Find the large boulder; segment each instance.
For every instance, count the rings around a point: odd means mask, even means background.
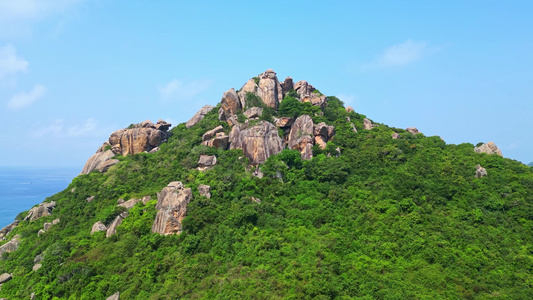
[[[106,238],[116,234],[116,230],[117,228],[128,215],[128,212],[122,212],[122,213],[115,217],[115,218],[112,223],[108,226],[106,233]]]
[[[1,259],[4,253],[8,253],[16,251],[18,249],[20,242],[20,236],[21,235],[17,234],[9,241],[1,246],[0,247],[0,259]]]
[[[482,167],[482,166],[478,164],[476,167],[476,171],[475,178],[480,178],[488,175],[486,169]]]
[[[292,125],[289,135],[288,145],[289,149],[295,149],[300,151],[303,159],[310,159],[312,156],[312,147],[314,143],[314,124],[312,118],[308,115],[302,115],[296,119]]]
[[[28,221],[26,220],[32,221],[36,220],[42,217],[49,216],[52,214],[52,210],[53,210],[55,206],[55,202],[53,200],[52,202],[46,203],[42,203],[37,206],[32,208],[24,219],[24,221]]]
[[[192,200],[192,192],[190,188],[183,188],[182,182],[172,182],[157,195],[158,199],[156,207],[158,211],[152,227],[152,232],[166,235],[175,234],[180,234],[182,231],[182,221],[186,215],[187,209],[187,204]]]
[[[314,128],[315,144],[318,144],[321,149],[325,149],[326,148],[326,144],[329,140],[335,134],[334,127],[335,126],[330,126],[325,124],[324,122],[320,122],[319,124],[314,125]]]
[[[229,138],[223,131],[223,126],[219,126],[205,133],[202,137],[203,141],[202,144],[205,145],[218,148],[225,150],[228,146]]]
[[[210,156],[208,155],[200,155],[198,163],[198,169],[199,171],[203,171],[211,168],[216,165],[217,161],[216,156],[214,155]]]
[[[284,96],[290,91],[294,89],[294,85],[293,80],[291,77],[286,77],[283,83],[281,83],[281,85],[283,93]]]
[[[502,157],[503,157],[501,150],[496,146],[494,142],[490,141],[490,142],[480,145],[479,147],[475,147],[474,150],[477,153],[485,153],[490,155],[491,154],[496,154]]]
[[[80,174],[80,175],[87,174],[96,169],[100,170],[104,170],[106,167],[106,171],[110,166],[107,162],[111,160],[115,163],[114,164],[118,162],[118,160],[115,161],[110,159],[115,156],[115,153],[109,149],[102,152],[100,148],[99,150],[100,151],[96,153],[89,158],[85,164],[83,169]]]
[[[103,222],[99,221],[92,225],[90,234],[92,235],[96,232],[102,231],[106,231],[107,229],[107,228]]]
[[[16,227],[17,227],[20,221],[19,220],[15,220],[14,222],[6,226],[0,230],[0,240],[1,240],[5,237]]]
[[[248,128],[244,127],[236,126],[233,127],[229,137],[230,143],[230,149],[242,149],[246,157],[248,157],[252,165],[256,165],[264,163],[269,156],[280,153],[283,149],[283,140],[279,137],[278,128],[270,122],[264,121],[260,121],[259,123]]]
[[[272,108],[277,109],[280,103],[283,98],[283,90],[276,76],[276,73],[270,69],[259,75],[259,84],[258,95],[266,105]]]
[[[205,116],[208,113],[215,108],[215,106],[209,105],[205,105],[188,121],[186,123],[186,127],[189,128],[199,123]]]
[[[407,131],[412,134],[415,135],[419,133],[422,133],[415,127],[408,127],[410,128],[406,128],[406,132]]]
[[[12,274],[6,273],[2,273],[4,274],[0,275],[0,284],[2,284],[12,279]]]
[[[198,189],[200,196],[204,196],[209,199],[211,198],[211,194],[210,191],[211,187],[208,185],[200,184],[198,187]]]
[[[261,116],[262,116],[263,110],[263,108],[259,107],[251,107],[243,113],[246,117],[250,119],[257,118]]]
[[[221,100],[221,108],[223,112],[225,119],[225,120],[229,120],[233,117],[232,116],[236,115],[238,111],[242,110],[242,105],[238,95],[237,94],[234,88],[232,88],[226,92],[225,91]]]

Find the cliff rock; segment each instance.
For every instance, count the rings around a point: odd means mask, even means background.
[[[276,74],[273,70],[270,69],[259,75],[259,84],[258,95],[266,105],[277,110],[279,103],[283,98],[283,91],[281,85],[277,79]]]
[[[238,111],[242,109],[242,105],[236,92],[234,88],[232,88],[226,92],[225,91],[221,100],[221,108],[223,112],[226,121],[230,120],[231,117],[235,115]]]
[[[496,154],[502,157],[503,157],[501,150],[491,141],[478,147],[475,147],[474,150],[477,153]]]
[[[246,157],[248,157],[252,165],[257,165],[265,162],[268,157],[283,151],[283,142],[279,135],[277,127],[271,123],[266,121],[260,121],[259,123],[251,127],[241,129],[240,126],[233,126],[229,139],[230,143],[230,149],[242,149]]]
[[[32,208],[24,219],[24,221],[29,220],[29,221],[33,221],[38,219],[42,217],[49,216],[52,214],[52,210],[53,210],[55,206],[55,202],[53,200],[52,202],[46,203],[42,203],[37,206]]]
[[[93,155],[89,158],[85,164],[83,169],[80,174],[80,175],[87,174],[96,169],[101,170],[107,170],[111,166],[106,162],[116,155],[112,152],[114,151],[108,150],[102,151],[100,149],[98,150],[102,152],[98,152]]]
[[[189,128],[199,123],[205,116],[208,113],[215,108],[214,106],[210,105],[205,105],[188,121],[186,123],[186,127]]]
[[[286,77],[283,83],[281,83],[281,84],[283,95],[287,94],[290,91],[294,89],[294,85],[293,80],[291,77]]]
[[[158,201],[156,208],[158,211],[152,227],[152,232],[166,235],[175,234],[180,234],[182,231],[182,226],[181,222],[186,215],[187,209],[187,205],[191,200],[192,196],[192,192],[190,188],[183,188],[182,182],[172,182],[157,195]]]
[[[312,156],[312,147],[314,143],[314,126],[313,121],[309,115],[302,115],[295,120],[291,127],[289,135],[288,145],[289,149],[295,149],[300,151],[303,159],[310,159]]]
[[[259,107],[251,107],[243,113],[246,117],[250,119],[257,118],[261,116],[262,116],[263,110],[263,108]]]

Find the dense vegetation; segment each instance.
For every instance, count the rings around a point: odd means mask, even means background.
[[[13,273],[14,278],[2,286],[0,296],[15,299],[28,298],[32,292],[40,299],[103,299],[120,290],[122,299],[175,299],[180,298],[241,299],[455,299],[533,299],[533,170],[519,162],[497,156],[474,153],[472,144],[448,145],[438,137],[427,137],[382,125],[370,130],[362,130],[363,115],[346,112],[338,99],[330,97],[323,115],[315,114],[316,107],[300,103],[290,94],[274,114],[296,116],[304,113],[313,114],[314,120],[336,126],[336,136],[324,151],[315,146],[313,160],[301,161],[299,152],[290,149],[270,158],[262,167],[264,178],[254,177],[241,150],[224,151],[200,145],[202,134],[218,125],[229,126],[218,121],[216,108],[196,126],[187,129],[183,123],[172,129],[172,136],[159,152],[118,158],[122,161],[104,174],[96,172],[76,177],[67,189],[47,199],[57,203],[53,215],[33,222],[22,222],[10,236],[18,233],[23,237],[18,251],[5,254],[0,264],[0,273]],[[155,215],[156,193],[176,179],[192,189],[194,195],[184,222],[185,232],[178,236],[164,236],[150,232]],[[100,220],[108,225],[122,210],[116,207],[118,199],[139,198],[146,195],[153,197],[146,205],[139,203],[131,210],[116,234],[106,239],[104,231],[90,235],[91,225]],[[195,169],[200,154],[218,155],[218,165],[202,173]],[[60,217],[60,222],[38,238],[37,233],[44,223]],[[212,199],[199,196],[197,189],[198,184],[211,185]],[[477,163],[486,168],[489,176],[476,179],[474,175]],[[43,267],[32,272],[34,257],[44,253]],[[347,119],[348,115],[360,131],[354,134]],[[391,139],[392,131],[400,132],[400,139]],[[95,195],[90,203],[85,198]]]

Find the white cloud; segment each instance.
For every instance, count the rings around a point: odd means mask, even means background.
[[[403,43],[394,45],[386,50],[381,54],[377,56],[373,62],[366,66],[372,68],[395,67],[399,67],[407,65],[412,63],[418,60],[427,52],[428,48],[426,43],[422,42],[416,42],[409,39]]]
[[[13,96],[7,103],[7,108],[13,110],[17,110],[22,109],[30,105],[36,101],[44,95],[47,89],[41,84],[36,84],[30,92],[22,92]]]
[[[187,82],[177,79],[175,79],[163,86],[158,86],[157,89],[160,95],[161,99],[166,101],[173,100],[188,100],[199,94],[207,89],[211,85],[211,81],[207,80],[202,80]]]
[[[98,135],[101,133],[97,131],[98,125],[98,121],[90,118],[81,123],[82,124],[65,125],[64,120],[60,119],[55,120],[52,124],[48,126],[35,131],[31,134],[35,137],[40,138],[46,137],[63,138],[70,138],[90,136],[94,135]]]
[[[15,74],[20,72],[24,72],[27,70],[29,63],[25,60],[17,56],[16,48],[9,44],[3,47],[0,47],[0,80],[9,75]]]

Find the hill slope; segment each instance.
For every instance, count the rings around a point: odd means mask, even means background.
[[[15,299],[28,298],[33,292],[38,299],[104,299],[119,291],[121,299],[232,298],[279,299],[341,298],[390,299],[428,298],[437,299],[461,298],[478,299],[490,298],[533,299],[533,171],[523,164],[494,154],[476,153],[472,144],[451,145],[438,138],[370,122],[362,115],[348,109],[335,97],[323,97],[325,102],[304,101],[305,97],[321,99],[319,92],[298,93],[293,89],[283,91],[277,105],[264,99],[277,99],[256,89],[243,94],[248,104],[231,107],[228,94],[195,125],[180,124],[169,131],[167,142],[160,144],[157,152],[114,157],[118,162],[102,173],[97,170],[76,177],[68,188],[45,200],[56,204],[50,215],[21,213],[18,224],[8,235],[4,245],[18,234],[19,244],[17,251],[4,253],[0,265],[0,273],[12,273],[12,279],[1,285],[0,296]],[[277,129],[285,149],[258,164],[252,162],[257,158],[246,142],[234,150],[236,125],[249,129],[287,117],[295,118],[307,114],[315,126],[321,122],[334,127],[335,134],[323,142],[306,140],[302,129],[292,135],[299,140],[290,147],[291,134],[284,126]],[[186,216],[176,216],[183,231],[179,234],[164,235],[152,232],[156,216],[163,208],[157,196],[168,184],[179,180],[193,195],[186,207]],[[107,239],[105,231],[90,232],[97,221],[109,228],[118,218],[123,221]],[[203,171],[197,169],[201,155],[216,156],[216,164]],[[262,116],[247,118],[242,112],[252,107],[263,108]],[[140,199],[147,196],[129,209],[116,204],[119,199]],[[216,136],[224,140],[229,135],[230,146],[212,147]],[[210,197],[200,195],[199,185],[210,185]],[[475,177],[477,164],[486,169],[487,176]],[[222,125],[222,129],[214,138],[203,134]],[[260,88],[262,78],[254,79],[255,85]],[[53,225],[44,225],[58,219]]]

